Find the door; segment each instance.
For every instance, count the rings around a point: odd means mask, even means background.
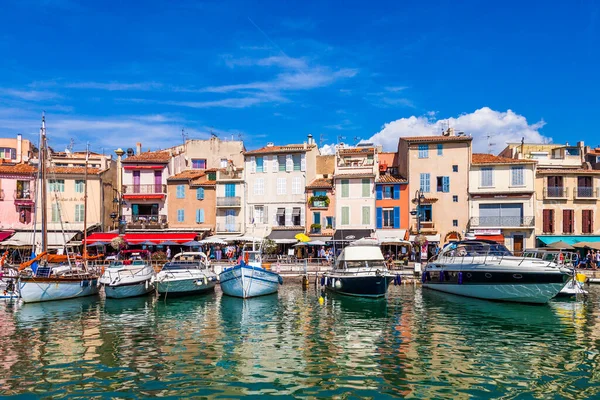
[[[154,171],[154,192],[152,193],[162,193],[162,171]]]
[[[577,179],[577,196],[580,197],[592,197],[593,195],[592,182],[592,177],[588,176],[579,176]]]
[[[137,171],[133,171],[133,193],[140,193],[140,172],[139,170]]]
[[[225,185],[225,197],[235,197],[235,187],[236,185],[232,183],[229,183]]]
[[[235,210],[228,209],[225,213],[226,218],[225,216],[226,230],[228,232],[235,232],[237,231],[235,225]]]
[[[524,242],[524,237],[525,236],[517,234],[513,235],[513,251],[514,255],[519,256],[521,256],[523,252]]]

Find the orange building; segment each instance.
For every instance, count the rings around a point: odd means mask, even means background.
[[[398,153],[379,153],[379,176],[376,181],[375,188],[376,197],[375,201],[376,221],[376,231],[377,237],[381,240],[385,238],[407,239],[406,233],[409,228],[410,208],[409,204],[408,181],[398,173]]]
[[[186,170],[176,175],[169,177],[167,181],[167,194],[169,199],[168,218],[170,227],[180,230],[184,230],[203,231],[207,232],[215,230],[216,218],[216,183],[215,179],[216,172],[213,170]]]
[[[332,177],[335,169],[335,155],[320,155],[316,157],[316,179],[306,185],[305,192],[306,190],[307,201],[305,215],[307,216],[306,227],[306,233],[310,236],[312,240],[329,240],[333,236],[335,227],[335,197]]]

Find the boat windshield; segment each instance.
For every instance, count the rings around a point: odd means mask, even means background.
[[[347,261],[345,262],[346,268],[362,268],[366,267],[365,261]]]
[[[511,252],[502,244],[492,242],[474,241],[465,241],[461,242],[454,242],[445,247],[440,256],[460,257],[465,256],[482,256],[486,255],[505,256],[512,256]]]
[[[168,270],[176,270],[195,269],[200,268],[200,264],[197,262],[170,262],[165,264],[162,268],[163,271]]]

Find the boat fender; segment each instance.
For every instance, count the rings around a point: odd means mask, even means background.
[[[462,284],[463,282],[463,274],[464,273],[460,272],[458,274],[458,284]]]
[[[207,285],[208,281],[206,276],[205,275],[203,281],[204,285]]]
[[[341,280],[337,280],[335,283],[335,285],[336,289],[340,290],[342,288],[342,284]]]
[[[422,279],[422,283],[425,283],[426,281],[426,274],[425,270],[422,274],[421,281]]]
[[[283,278],[280,276],[278,276],[278,281],[280,285],[283,285]]]
[[[320,281],[320,285],[323,286],[324,286],[325,282],[325,278],[322,274]]]
[[[328,282],[328,279],[327,275],[324,279],[324,286],[327,286]]]
[[[401,275],[399,274],[396,275],[397,285],[401,285],[402,281]]]
[[[147,279],[145,282],[145,288],[147,291],[149,286],[149,282]]]
[[[200,286],[204,283],[203,282],[199,280],[195,280],[194,283],[195,285]]]
[[[444,272],[445,271],[440,271],[439,276],[439,280],[440,282],[444,282],[444,277],[445,279]]]
[[[431,278],[430,273],[428,270],[426,273],[426,279],[427,281],[431,281]]]
[[[331,286],[332,288],[335,287],[336,280],[334,277],[331,281]]]

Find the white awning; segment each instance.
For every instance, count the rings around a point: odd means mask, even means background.
[[[48,232],[48,248],[53,249],[63,248],[65,244],[70,242],[77,234],[79,232],[69,232]],[[15,241],[25,243],[28,245],[33,245],[34,241],[34,231],[20,231],[22,232],[17,232],[11,237],[11,241]],[[38,231],[35,236],[35,242],[41,244],[41,233]]]
[[[389,229],[383,230],[376,230],[375,234],[377,238],[380,243],[396,243],[405,242],[405,238],[406,230],[404,229]]]
[[[439,243],[440,241],[440,234],[435,234],[437,235],[425,235],[427,241],[430,242],[435,242]],[[415,235],[410,235],[409,240],[410,242],[414,242],[415,238]]]

